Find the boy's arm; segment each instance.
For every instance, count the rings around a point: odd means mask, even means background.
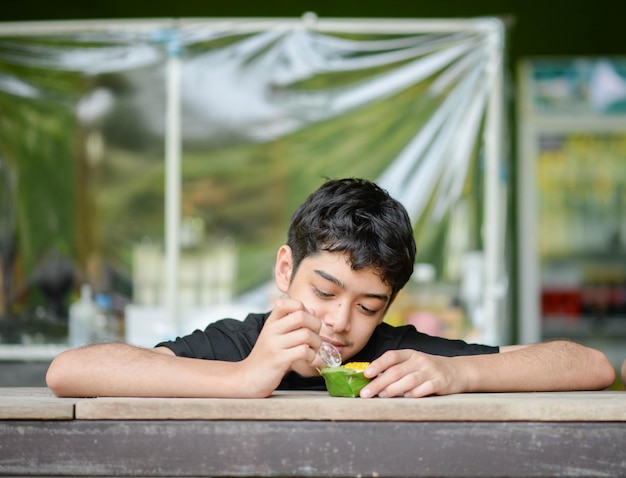
[[[312,362],[321,343],[318,333],[321,325],[320,321],[309,313],[300,302],[291,300],[279,300],[263,328],[250,354],[240,362],[230,362],[177,357],[168,348],[145,349],[122,343],[100,344],[65,351],[55,358],[48,369],[46,380],[48,386],[57,396],[74,397],[115,396],[162,397],[265,397],[271,394],[294,363],[301,360]]]
[[[609,386],[615,381],[615,370],[603,352],[566,340],[554,340],[533,345],[503,346],[499,354],[495,354],[493,362],[482,363],[485,356],[470,365],[477,369],[476,380],[470,385],[477,391],[557,391],[580,390],[600,390]]]
[[[122,343],[109,343],[88,346],[63,352],[52,361],[46,376],[47,386],[58,396],[67,397],[122,396],[161,397],[218,396],[226,391],[233,395],[238,384],[233,382],[233,378],[241,374],[241,363],[219,362],[176,357],[169,349],[145,349]]]
[[[552,341],[534,345],[502,347],[500,353],[496,354],[450,357],[433,356],[410,350],[403,350],[388,352],[372,363],[366,374],[376,378],[362,392],[362,396],[394,396],[401,395],[418,397],[436,394],[442,395],[454,393],[475,392],[555,391],[576,390],[598,390],[610,386],[615,378],[615,371],[605,355],[600,351],[567,341]]]

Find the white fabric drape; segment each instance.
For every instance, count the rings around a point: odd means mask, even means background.
[[[493,70],[502,69],[502,30],[494,19],[447,21],[388,21],[374,22],[308,20],[304,21],[220,20],[43,23],[36,25],[0,25],[0,101],[46,101],[71,106],[85,125],[97,124],[115,111],[131,109],[142,132],[159,138],[168,136],[164,116],[168,65],[172,47],[180,53],[176,60],[180,84],[180,138],[183,157],[186,147],[207,151],[206,160],[212,161],[211,151],[238,144],[260,145],[297,136],[319,125],[336,123],[341,131],[351,131],[356,145],[360,134],[364,143],[370,135],[383,143],[389,136],[391,146],[377,157],[366,144],[343,159],[307,158],[307,166],[319,162],[318,170],[371,177],[405,205],[414,221],[440,222],[467,193],[469,174],[484,157],[485,116],[499,77]],[[380,108],[387,131],[358,131],[358,117],[371,117]],[[499,211],[496,218],[485,218],[487,227],[503,229]],[[166,229],[181,223],[178,217]],[[484,228],[485,224],[474,224],[474,229]],[[483,242],[471,246],[482,250]],[[0,147],[9,139],[0,137]]]

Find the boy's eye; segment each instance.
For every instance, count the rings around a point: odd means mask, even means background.
[[[316,288],[314,288],[314,290],[315,294],[322,298],[329,298],[333,297],[333,295]]]
[[[374,315],[378,312],[375,310],[373,310],[366,307],[362,305],[360,306],[363,312],[368,315]]]
[[[313,286],[314,293],[319,297],[323,299],[331,299],[336,296],[332,293],[326,292]],[[369,308],[362,304],[358,304],[358,306],[363,313],[369,316],[375,316],[379,311],[379,309],[373,309]]]

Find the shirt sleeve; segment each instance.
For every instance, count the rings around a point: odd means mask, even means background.
[[[155,347],[164,346],[173,351],[175,355],[182,357],[229,361],[240,361],[248,356],[256,342],[266,316],[258,314],[251,314],[243,321],[232,319],[224,319],[211,324],[203,330],[197,330],[186,336],[178,337],[174,340],[159,343]]]
[[[499,347],[468,343],[462,340],[453,340],[421,333],[412,325],[393,327],[383,322],[376,329],[368,344],[351,360],[360,361],[371,361],[379,357],[389,350],[410,349],[430,354],[450,357],[455,356],[499,353]]]

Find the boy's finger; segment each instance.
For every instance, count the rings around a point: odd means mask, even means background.
[[[392,350],[385,352],[382,356],[371,362],[367,369],[364,371],[364,375],[369,378],[375,378],[386,370],[402,361],[402,357],[399,351]]]

